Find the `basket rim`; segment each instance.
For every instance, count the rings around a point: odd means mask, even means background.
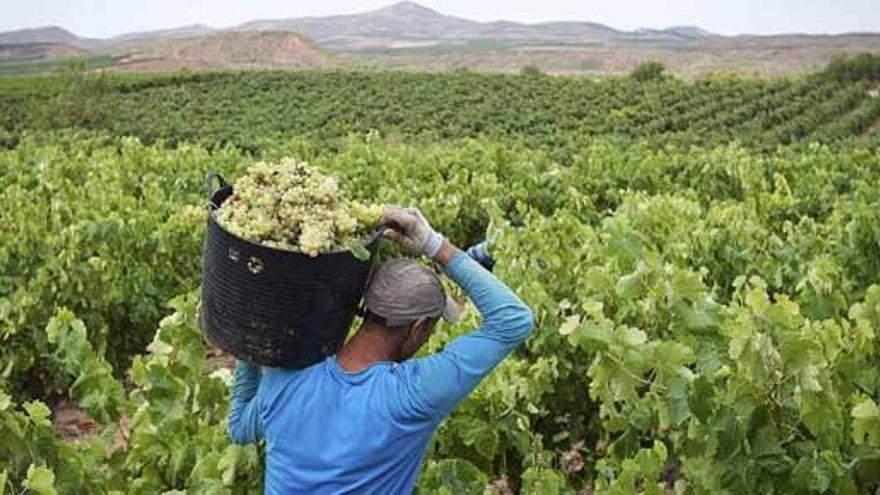
[[[208,205],[209,213],[209,220],[223,232],[235,238],[252,246],[275,251],[280,253],[293,254],[309,257],[314,259],[323,256],[332,256],[349,255],[361,262],[367,262],[357,258],[350,249],[341,249],[333,251],[319,252],[317,256],[313,257],[299,250],[276,248],[247,239],[236,234],[224,227],[222,223],[217,220],[215,214],[220,207],[212,202]],[[363,244],[369,251],[373,252],[375,248],[377,239],[369,244],[365,243]]]

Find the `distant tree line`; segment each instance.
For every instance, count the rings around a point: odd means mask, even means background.
[[[855,56],[842,55],[834,58],[825,70],[825,74],[832,78],[843,81],[880,81],[880,55],[876,54],[863,53]]]
[[[631,78],[639,82],[660,81],[667,79],[666,68],[664,64],[658,61],[647,61],[641,63],[634,68],[630,74]]]

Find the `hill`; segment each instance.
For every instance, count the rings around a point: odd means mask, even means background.
[[[380,9],[358,14],[334,16],[252,21],[232,28],[241,31],[264,30],[293,30],[304,34],[329,48],[352,51],[381,48],[400,48],[421,47],[453,42],[481,40],[494,41],[589,43],[648,38],[686,40],[693,39],[695,32],[710,34],[697,28],[683,33],[676,30],[648,30],[632,32],[620,31],[605,25],[591,22],[549,22],[530,24],[509,21],[479,22],[444,14],[410,1],[403,1]]]
[[[401,2],[384,8],[360,14],[320,17],[312,17],[277,20],[261,20],[249,22],[233,28],[239,31],[282,30],[291,30],[303,33],[325,46],[336,49],[351,50],[382,47],[420,46],[432,42],[443,40],[465,39],[473,36],[473,32],[480,29],[481,23],[452,16],[447,16],[412,2]]]
[[[25,60],[66,58],[80,56],[87,54],[88,52],[82,48],[71,44],[59,42],[41,42],[37,43],[11,44],[0,44],[0,60]]]
[[[49,26],[40,28],[24,29],[4,32],[0,32],[0,45],[18,45],[38,43],[78,43],[82,40],[78,36],[60,27],[54,26]]]
[[[134,42],[155,39],[170,39],[187,38],[207,36],[215,33],[218,30],[199,24],[184,26],[176,28],[148,31],[128,33],[114,37],[109,40],[112,43],[117,43]]]
[[[246,32],[283,31],[300,33],[331,49],[353,51],[383,48],[407,48],[473,40],[496,41],[587,43],[648,39],[685,41],[715,36],[697,27],[677,27],[666,29],[643,29],[631,32],[621,31],[599,23],[570,21],[528,24],[502,20],[491,22],[480,22],[443,14],[411,1],[403,1],[376,10],[347,15],[256,20],[221,30],[198,24],[174,28],[123,34],[103,41],[109,45],[160,39],[176,39],[206,36],[218,32]],[[0,44],[11,44],[61,42],[94,46],[96,40],[86,40],[55,26],[0,33]]]
[[[766,76],[803,72],[828,63],[836,54],[860,52],[880,52],[880,33],[859,33],[828,36],[799,34],[720,36],[693,25],[623,31],[597,22],[577,21],[522,23],[503,20],[483,22],[447,15],[411,1],[402,1],[376,10],[346,15],[256,20],[221,29],[198,24],[166,29],[129,33],[102,40],[83,38],[56,26],[0,33],[0,56],[10,60],[56,59],[73,55],[110,57],[123,61],[123,68],[169,68],[288,67],[314,66],[396,68],[433,71],[466,68],[488,71],[514,72],[529,64],[553,74],[618,74],[628,72],[644,60],[661,60],[672,73],[688,77],[716,71],[756,74]],[[327,61],[325,55],[331,52],[341,54]],[[287,33],[288,37],[276,34],[264,36],[260,33]]]
[[[236,68],[317,67],[323,65],[326,55],[309,41],[298,35],[288,32],[219,32],[214,34],[178,39],[157,39],[132,47],[133,54],[120,60],[120,67],[130,70],[162,70],[184,68]]]

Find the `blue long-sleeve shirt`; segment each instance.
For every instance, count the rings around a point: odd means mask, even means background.
[[[379,362],[357,372],[346,372],[334,357],[302,370],[266,369],[261,373],[258,367],[241,362],[237,363],[228,423],[230,438],[236,443],[249,443],[265,437],[267,443],[265,489],[266,494],[411,493],[430,438],[440,423],[506,355],[526,339],[533,329],[533,314],[504,284],[463,253],[457,253],[445,268],[446,272],[469,296],[482,316],[482,326],[453,340],[443,351],[427,357],[407,360],[401,363]]]

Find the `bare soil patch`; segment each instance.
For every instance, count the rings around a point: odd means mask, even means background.
[[[97,432],[99,428],[98,423],[91,419],[83,410],[79,408],[76,402],[68,399],[62,399],[52,408],[53,414],[52,421],[56,436],[62,440],[75,443],[88,436]]]
[[[101,430],[102,425],[90,418],[86,412],[79,407],[77,401],[67,398],[62,398],[55,401],[51,408],[53,428],[57,437],[63,441],[75,443],[82,441],[95,434]],[[225,369],[232,370],[235,366],[235,357],[213,346],[206,355],[208,370]],[[130,428],[130,419],[123,416],[117,423],[117,435],[110,450],[127,447]]]

